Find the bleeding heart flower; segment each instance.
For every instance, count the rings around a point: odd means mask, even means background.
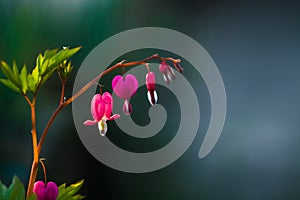
[[[105,92],[101,97],[101,94],[96,94],[93,98],[91,102],[91,113],[93,117],[94,120],[88,120],[83,123],[86,125],[93,125],[97,123],[98,123],[98,128],[101,136],[105,135],[107,131],[107,126],[106,121],[109,120],[114,120],[120,117],[119,113],[112,116],[111,117],[113,106],[113,99],[110,93],[109,92]]]
[[[56,200],[58,195],[59,190],[58,189],[57,185],[53,182],[49,182],[46,184],[42,181],[36,181],[34,185],[33,191],[37,196],[37,200]]]
[[[174,80],[176,78],[175,75],[173,68],[168,65],[168,64],[164,62],[161,62],[160,66],[159,64],[159,70],[163,73],[163,77],[166,83],[169,84],[170,84],[172,79]]]
[[[147,94],[148,99],[151,105],[155,105],[157,102],[158,98],[157,93],[155,89],[155,85],[156,81],[155,80],[155,76],[154,72],[148,72],[146,76],[146,86],[148,91]]]
[[[112,81],[112,86],[113,90],[117,96],[125,100],[123,106],[123,112],[127,115],[129,115],[131,113],[132,109],[132,107],[129,101],[130,99],[135,93],[138,87],[138,82],[137,78],[133,75],[131,74],[129,74],[124,77],[123,77],[120,75],[115,76]]]

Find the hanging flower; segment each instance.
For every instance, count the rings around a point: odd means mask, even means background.
[[[176,68],[179,73],[182,73],[184,69],[182,68],[180,64],[179,65],[180,60],[178,61],[173,63],[175,68]]]
[[[159,64],[159,70],[163,73],[163,77],[166,83],[169,84],[170,84],[172,79],[174,80],[176,78],[175,75],[173,68],[168,65],[168,64],[164,62],[161,62],[160,66]]]
[[[138,87],[138,81],[137,79],[134,75],[130,74],[129,74],[124,77],[123,77],[120,75],[115,76],[112,81],[112,86],[113,90],[117,96],[125,100],[123,106],[123,112],[127,115],[129,115],[132,111],[132,107],[129,101],[130,99],[135,93]]]
[[[34,183],[33,191],[37,196],[37,200],[56,200],[58,195],[59,190],[58,189],[57,185],[53,182],[49,182],[46,184],[42,181],[38,181]]]
[[[155,89],[155,85],[156,81],[155,80],[155,76],[154,72],[148,72],[146,76],[146,86],[148,91],[147,93],[148,101],[149,101],[151,105],[155,105],[157,103],[158,97],[157,93]]]
[[[98,128],[101,136],[105,135],[107,131],[107,126],[106,121],[109,120],[114,120],[120,117],[119,113],[112,116],[111,117],[113,106],[113,99],[110,93],[109,92],[105,92],[101,97],[101,94],[96,94],[93,98],[91,102],[91,113],[93,117],[94,120],[88,120],[83,123],[86,125],[93,125],[97,123],[98,123]]]

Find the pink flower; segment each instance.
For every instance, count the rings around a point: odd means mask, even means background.
[[[175,75],[173,68],[168,65],[168,64],[164,62],[161,62],[160,66],[159,64],[159,70],[163,73],[163,77],[166,83],[169,84],[170,84],[172,79],[174,80],[176,78]]]
[[[130,98],[134,95],[138,87],[138,81],[137,79],[134,75],[130,74],[129,74],[124,77],[123,77],[120,75],[115,76],[112,81],[112,86],[113,90],[117,96],[125,100],[123,106],[123,112],[127,115],[129,115],[131,113],[132,109],[132,107],[130,103],[129,102]]]
[[[146,86],[148,91],[147,94],[148,99],[151,105],[155,105],[157,102],[158,98],[157,93],[155,89],[155,85],[156,81],[155,80],[155,76],[154,72],[148,72],[146,76]]]
[[[33,191],[37,196],[37,200],[56,200],[58,195],[59,190],[58,189],[57,185],[53,182],[49,182],[46,184],[42,181],[36,181],[34,185]]]
[[[101,94],[96,94],[93,98],[91,102],[91,113],[93,117],[94,120],[88,120],[83,123],[86,125],[93,125],[97,123],[98,123],[98,128],[101,136],[105,135],[107,131],[107,126],[106,121],[109,120],[114,120],[120,117],[119,113],[112,116],[111,117],[113,106],[113,99],[110,93],[109,92],[105,92],[101,97]]]

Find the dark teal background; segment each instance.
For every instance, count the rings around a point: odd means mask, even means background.
[[[41,155],[47,159],[48,178],[60,184],[64,182],[71,183],[83,177],[86,181],[82,192],[89,199],[158,199],[253,200],[282,199],[295,200],[300,198],[300,131],[300,78],[300,3],[295,1],[203,1],[155,0],[151,1],[127,0],[76,0],[20,1],[0,0],[0,59],[11,63],[14,58],[19,65],[27,64],[29,68],[33,67],[38,53],[50,48],[82,45],[83,49],[72,58],[74,65],[78,68],[89,52],[102,41],[111,36],[125,30],[145,26],[165,27],[179,31],[193,38],[203,46],[215,61],[223,77],[228,99],[228,109],[226,123],[219,141],[209,156],[200,161],[197,156],[209,119],[209,98],[205,85],[200,76],[195,75],[186,62],[185,75],[193,84],[201,105],[201,116],[203,120],[197,137],[193,144],[183,156],[171,165],[158,171],[144,174],[131,174],[120,172],[105,166],[91,156],[80,141],[73,124],[71,106],[63,111],[51,128]],[[29,109],[22,97],[0,85],[1,120],[0,125],[0,178],[5,184],[9,184],[14,174],[18,175],[23,182],[27,184],[32,159],[30,129]],[[42,89],[38,104],[38,131],[43,128],[58,102],[60,84],[58,77],[54,76]],[[111,138],[117,140],[118,145],[125,143],[126,138],[116,131]],[[71,95],[73,82],[77,69],[68,85],[67,96]],[[163,92],[165,88],[161,88],[161,103],[168,104]],[[129,149],[135,149],[135,143],[124,144]],[[143,100],[142,93],[138,93],[139,99],[133,100],[138,102]],[[41,170],[38,177],[43,178]],[[174,116],[175,122],[179,120]]]

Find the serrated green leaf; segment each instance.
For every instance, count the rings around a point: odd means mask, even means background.
[[[19,88],[13,84],[10,80],[6,79],[0,79],[0,82],[6,86],[7,87],[11,89],[16,92],[20,93],[21,92]]]
[[[15,74],[14,73],[11,69],[9,65],[6,62],[2,61],[1,60],[1,64],[0,67],[3,73],[6,77],[9,80],[13,83],[18,87],[20,87],[20,83],[19,76]]]
[[[71,186],[66,187],[66,184],[59,186],[59,194],[57,200],[77,200],[84,199],[84,196],[77,194],[77,193],[80,189],[82,186],[84,182],[84,180],[81,180],[77,182],[74,184],[69,185]]]
[[[7,188],[4,184],[2,184],[1,180],[0,182],[0,199],[3,200],[5,199]]]
[[[6,199],[9,200],[24,200],[25,198],[25,190],[23,185],[20,181],[17,176],[14,176],[12,182],[12,183],[7,190],[6,195]]]
[[[25,95],[26,93],[28,88],[27,77],[27,69],[26,65],[24,65],[21,71],[19,76],[21,81],[22,89],[22,91]]]

